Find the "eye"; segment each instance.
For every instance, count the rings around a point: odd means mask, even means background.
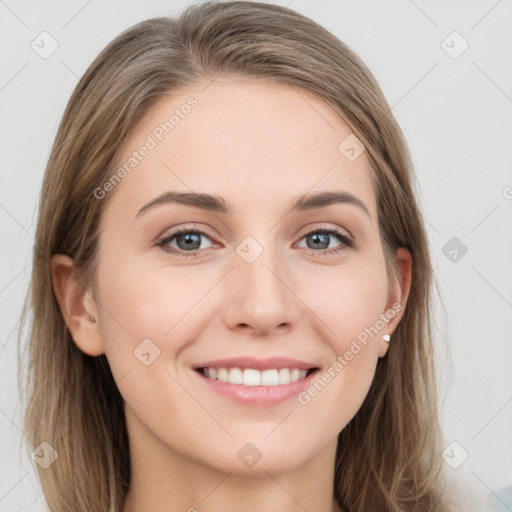
[[[302,240],[306,239],[306,243],[311,242],[312,246],[307,248],[314,250],[315,255],[319,254],[320,255],[331,254],[336,253],[345,249],[354,247],[354,243],[351,237],[337,228],[331,228],[329,229],[317,229],[309,232],[300,239]],[[329,248],[330,244],[330,240],[334,237],[341,243],[333,248]]]
[[[206,233],[200,229],[185,228],[164,236],[163,238],[156,242],[156,245],[166,251],[180,256],[187,257],[198,255],[203,250],[211,247],[201,247],[201,238],[204,237],[211,241],[211,237]],[[315,255],[321,255],[336,253],[347,248],[353,248],[354,244],[353,239],[347,234],[336,228],[330,228],[328,229],[318,229],[310,231],[303,236],[300,241],[305,239],[312,244],[312,247],[306,247],[313,250]],[[329,248],[332,237],[336,238],[341,243],[333,248]]]
[[[201,237],[205,237],[211,240],[209,236],[205,232],[198,229],[183,229],[167,235],[162,239],[158,241],[156,245],[169,252],[185,257],[193,256],[198,254],[201,247]],[[178,247],[170,245],[175,241]]]

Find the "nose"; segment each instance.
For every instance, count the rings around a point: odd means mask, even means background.
[[[224,321],[230,329],[249,332],[258,337],[281,335],[293,328],[297,322],[300,314],[299,307],[300,301],[294,292],[294,285],[291,273],[279,258],[275,251],[271,252],[266,248],[259,257],[251,263],[246,262],[243,258],[236,256],[235,267],[229,274],[226,292],[228,299],[228,304],[224,312]]]

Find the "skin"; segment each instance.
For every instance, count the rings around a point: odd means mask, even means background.
[[[74,341],[83,352],[92,355],[106,354],[124,401],[132,461],[132,481],[123,512],[148,510],[216,512],[226,510],[295,512],[299,506],[320,512],[332,511],[333,469],[337,436],[358,411],[370,387],[379,357],[384,357],[389,346],[380,334],[392,334],[403,313],[403,309],[305,406],[294,397],[270,408],[239,403],[213,392],[190,368],[195,362],[246,355],[257,357],[285,356],[313,362],[324,370],[349,349],[354,338],[398,302],[405,307],[410,287],[412,256],[403,248],[395,254],[402,279],[388,280],[378,227],[376,199],[370,180],[370,168],[366,153],[350,162],[337,147],[352,131],[327,104],[310,93],[268,81],[235,77],[194,85],[168,96],[153,107],[125,142],[120,161],[124,162],[171,113],[193,95],[199,103],[105,198],[95,283],[84,291],[71,275],[73,261],[65,255],[54,255],[51,266],[55,292]],[[233,205],[232,214],[214,213],[183,205],[163,204],[136,215],[143,205],[168,190],[220,195]],[[313,211],[289,212],[291,201],[306,193],[335,190],[350,192],[366,205],[369,215],[353,204],[334,204]],[[185,226],[204,230],[198,255],[185,258],[156,246],[155,239]],[[357,246],[349,249],[332,234],[320,249],[305,235],[333,226],[352,236]],[[254,262],[248,264],[235,250],[248,235],[254,238],[264,250]],[[149,339],[160,349],[160,356],[146,367],[133,354],[143,339]],[[249,441],[263,454],[260,460],[249,469],[235,455]],[[193,252],[175,238],[170,245],[181,253]],[[336,253],[318,255],[329,244],[328,248],[343,248]]]

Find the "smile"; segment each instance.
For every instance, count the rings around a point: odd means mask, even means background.
[[[192,373],[206,385],[206,389],[237,403],[257,407],[272,407],[291,399],[295,397],[310,385],[320,371],[318,363],[285,357],[276,357],[264,359],[251,357],[240,357],[211,361],[204,361],[192,367]]]
[[[295,368],[279,368],[260,370],[252,368],[248,368],[242,369],[237,367],[227,368],[206,367],[196,369],[206,378],[236,385],[253,386],[273,386],[284,385],[300,381],[305,379],[307,375],[315,370],[314,367],[308,370]]]

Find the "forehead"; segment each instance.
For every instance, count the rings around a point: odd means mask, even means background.
[[[125,142],[116,168],[123,166],[129,171],[116,188],[114,195],[123,196],[123,202],[138,206],[167,190],[207,193],[226,197],[235,210],[245,207],[258,208],[262,204],[300,196],[310,191],[343,190],[358,196],[366,203],[373,217],[375,213],[375,200],[371,183],[369,162],[364,151],[355,159],[347,158],[345,141],[351,141],[354,136],[344,120],[320,98],[306,90],[285,84],[267,80],[233,77],[204,82],[183,88],[161,99],[147,113]]]

